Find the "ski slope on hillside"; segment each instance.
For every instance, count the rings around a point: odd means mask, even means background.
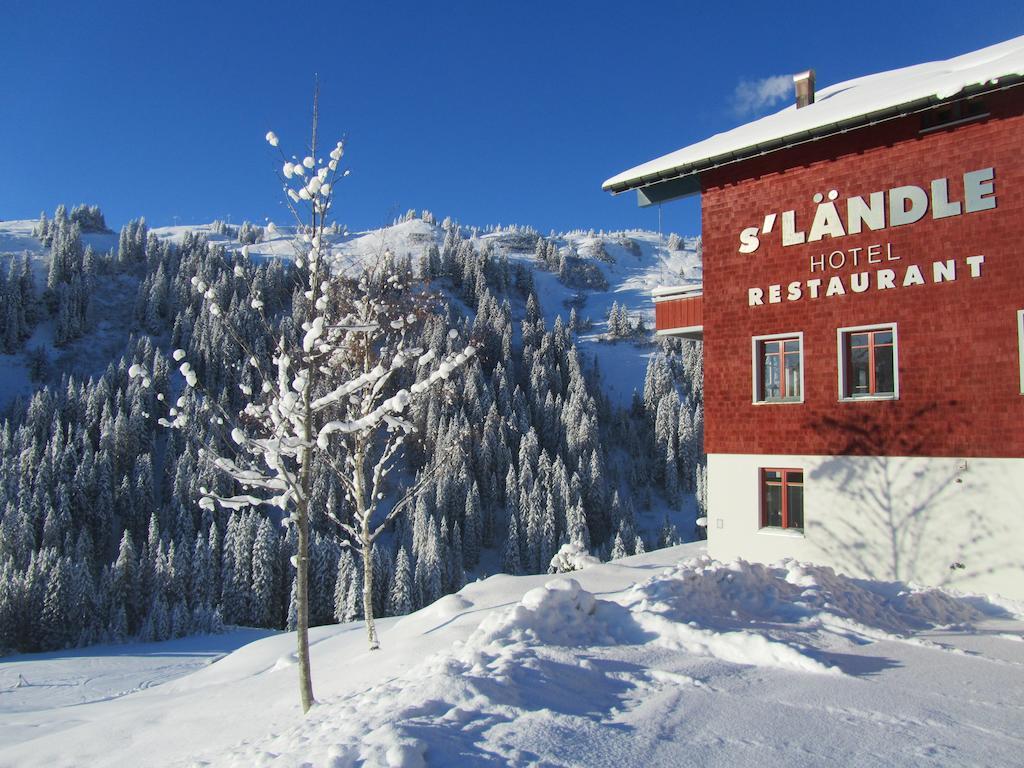
[[[694,543],[595,566],[566,576],[490,577],[409,616],[381,621],[383,650],[369,653],[360,623],[313,630],[314,683],[319,705],[302,719],[295,689],[293,636],[285,633],[261,639],[190,675],[127,695],[80,706],[11,707],[1,695],[0,765],[37,766],[89,765],[368,766],[473,765],[619,766],[852,765],[1012,765],[1020,756],[1024,707],[1018,694],[1024,684],[1024,607],[841,577],[824,568],[788,562],[772,566],[715,563]],[[26,678],[39,678],[53,658],[16,661]]]
[[[683,239],[681,249],[669,250],[667,238],[653,232],[639,230],[613,233],[574,232],[549,235],[561,252],[572,253],[596,265],[608,284],[607,290],[581,290],[564,285],[554,273],[543,270],[534,257],[533,248],[521,246],[523,229],[484,231],[463,227],[459,231],[479,249],[489,242],[496,257],[503,256],[532,270],[536,293],[549,324],[560,314],[565,320],[574,305],[581,320],[590,319],[594,326],[579,335],[580,350],[596,358],[604,375],[606,392],[614,403],[627,406],[634,390],[641,391],[648,358],[655,350],[649,343],[654,327],[654,308],[650,291],[659,286],[701,282],[702,272],[698,238]],[[388,250],[400,258],[411,256],[414,266],[432,243],[440,247],[445,233],[441,226],[414,219],[374,230],[331,236],[338,270],[370,263]],[[603,338],[608,313],[615,302],[625,306],[633,318],[642,317],[650,335],[633,340],[608,341]],[[294,258],[293,231],[282,227],[246,250],[251,258]],[[158,237],[179,241],[189,231],[199,232],[233,250],[242,249],[239,244],[215,233],[211,225],[156,228]],[[513,302],[514,316],[521,318],[524,312],[523,302]],[[593,255],[600,245],[608,260],[595,259]]]
[[[574,305],[581,320],[589,318],[594,324],[578,336],[581,351],[597,359],[609,397],[618,405],[628,405],[634,390],[641,391],[648,358],[656,349],[650,342],[655,321],[650,292],[657,286],[701,281],[702,273],[698,239],[683,239],[681,249],[669,250],[668,239],[656,233],[643,231],[611,233],[570,232],[550,236],[561,251],[575,254],[597,266],[609,286],[606,290],[580,290],[564,285],[556,274],[541,269],[531,248],[521,248],[521,229],[485,231],[464,227],[459,231],[478,248],[489,242],[496,257],[501,255],[532,270],[538,299],[549,323],[560,315],[565,319]],[[26,347],[46,347],[57,370],[83,375],[97,374],[118,354],[132,328],[135,282],[122,275],[103,280],[101,294],[97,296],[97,329],[60,351],[53,346],[53,322],[42,322]],[[388,249],[399,258],[411,255],[414,266],[432,243],[441,246],[445,234],[441,226],[414,219],[374,230],[336,235],[330,237],[339,270],[368,263]],[[49,253],[31,234],[36,221],[0,221],[0,255],[28,253],[34,264],[38,289],[44,286]],[[34,389],[23,354],[0,355],[0,409],[17,396],[29,396]],[[637,339],[610,341],[603,338],[608,313],[614,301],[626,307],[633,318],[642,317],[650,333]],[[294,259],[294,231],[282,226],[259,243],[245,247],[251,259]],[[212,223],[151,228],[159,239],[180,243],[189,232],[200,234],[234,252],[244,249],[237,241],[217,232]],[[84,234],[83,244],[102,252],[117,248],[117,234]],[[513,315],[521,319],[526,308],[522,301],[514,300]],[[593,254],[600,245],[608,260],[594,259]]]
[[[594,325],[578,335],[580,351],[597,359],[603,374],[606,394],[618,405],[627,406],[634,390],[641,391],[648,357],[656,351],[649,341],[653,337],[654,313],[651,291],[658,286],[701,281],[702,273],[698,241],[692,238],[685,241],[682,250],[670,251],[665,237],[652,232],[640,231],[606,234],[575,232],[551,236],[561,252],[574,253],[595,265],[608,283],[607,290],[580,290],[563,284],[556,274],[542,269],[536,261],[532,248],[517,247],[519,230],[480,233],[468,230],[463,233],[479,248],[489,242],[496,256],[506,255],[511,263],[520,263],[532,270],[536,293],[548,322],[552,323],[558,315],[567,318],[574,305],[581,321],[590,320]],[[415,263],[432,241],[440,245],[444,234],[441,229],[417,219],[342,239],[339,245],[343,261],[362,263],[375,257],[387,248],[398,256],[411,255]],[[649,333],[637,339],[612,341],[604,339],[607,314],[615,302],[626,307],[633,318],[642,317]],[[611,261],[597,260],[591,255],[599,243]],[[514,316],[523,317],[523,302],[513,302]],[[287,245],[277,243],[276,252],[283,253]],[[634,250],[628,249],[622,243],[630,241]]]
[[[96,326],[90,333],[58,350],[54,344],[55,322],[53,318],[45,319],[38,324],[25,344],[25,350],[40,348],[45,350],[55,371],[71,373],[81,378],[99,374],[121,354],[130,333],[137,281],[125,275],[100,277],[93,299]],[[29,255],[37,292],[45,288],[50,252],[31,234],[37,221],[0,221],[0,267],[6,267],[7,257]],[[21,352],[11,355],[0,354],[0,410],[17,397],[28,399],[41,384],[31,381],[26,354]],[[83,245],[101,253],[117,248],[118,238],[117,233],[85,233],[81,235]]]

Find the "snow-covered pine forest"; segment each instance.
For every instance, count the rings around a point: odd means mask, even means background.
[[[225,427],[172,373],[169,351],[182,349],[208,395],[226,412],[237,412],[256,385],[242,346],[268,358],[278,335],[300,335],[305,309],[285,244],[295,231],[223,223],[151,230],[139,219],[112,234],[97,207],[79,206],[32,223],[0,223],[0,409],[0,650],[36,651],[109,641],[158,640],[235,625],[294,627],[294,533],[273,512],[200,507],[201,489],[227,497],[240,490],[202,459],[201,450],[228,446]],[[339,524],[351,519],[343,491],[325,467],[313,468],[310,622],[315,626],[362,617],[361,568],[374,568],[374,614],[381,617],[415,611],[481,575],[545,573],[562,544],[573,544],[606,561],[698,537],[703,490],[701,349],[695,342],[651,342],[646,292],[657,281],[699,279],[699,242],[649,233],[539,233],[524,227],[473,229],[412,211],[390,227],[360,236],[334,231],[333,243],[351,256],[349,269],[359,270],[371,251],[389,250],[404,278],[431,300],[417,345],[434,352],[436,361],[470,343],[478,350],[470,362],[411,409],[417,432],[408,444],[392,493],[415,478],[429,477],[408,512],[377,543],[367,565],[347,546]],[[211,314],[192,283],[193,275],[209,287],[222,314]],[[624,395],[621,366],[638,370],[633,397]],[[158,426],[173,410],[186,416],[181,430]]]

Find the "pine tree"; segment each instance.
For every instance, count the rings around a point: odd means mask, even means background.
[[[610,560],[617,560],[628,556],[628,553],[625,547],[621,534],[617,532],[614,539],[610,554]]]
[[[582,502],[578,502],[569,507],[567,514],[567,521],[566,530],[564,538],[568,543],[577,544],[585,550],[589,550],[591,545],[590,536],[582,506]]]
[[[696,443],[696,433],[693,426],[691,409],[685,405],[680,408],[678,431],[678,445],[679,443],[677,466],[680,475],[684,480],[684,489],[691,492],[694,488],[694,472],[698,459],[698,447]]]
[[[165,600],[162,595],[158,595],[153,606],[153,613],[154,639],[158,641],[169,639],[171,636],[171,617]]]
[[[277,624],[277,607],[279,600],[277,593],[278,575],[276,571],[276,542],[269,519],[264,518],[260,521],[252,549],[251,567],[252,575],[252,621],[256,626],[273,627]]]
[[[657,406],[654,425],[655,453],[661,460],[658,476],[663,482],[667,481],[663,464],[671,449],[671,455],[676,456],[678,416],[679,403],[677,394],[674,389],[670,389],[661,396]]]
[[[695,468],[695,494],[697,505],[697,513],[698,517],[706,517],[707,513],[707,477],[706,466],[699,464]]]
[[[112,605],[115,610],[123,612],[124,625],[120,626],[120,616],[116,625],[112,625],[112,631],[116,629],[115,637],[123,639],[135,631],[140,622],[137,586],[137,559],[130,532],[125,530],[120,541],[117,558],[112,571]]]
[[[664,467],[665,483],[664,485],[666,496],[669,502],[674,505],[678,504],[680,500],[679,473],[676,459],[674,446],[669,442],[665,447],[666,455]]]
[[[439,532],[436,524],[430,524],[428,528],[426,541],[421,555],[417,557],[414,576],[419,594],[419,606],[425,606],[434,602],[444,593],[443,586],[442,564],[439,555]]]
[[[375,615],[385,615],[393,574],[393,561],[387,549],[380,544],[376,544],[372,551],[371,563],[374,570],[373,583],[373,611]]]
[[[549,493],[545,504],[540,534],[539,572],[546,572],[549,565],[557,550],[558,535],[553,495]]]
[[[298,576],[292,577],[289,597],[289,601],[287,610],[286,627],[288,632],[296,631],[298,627],[298,617],[299,613],[298,600]]]
[[[355,573],[356,578],[349,582],[346,593],[342,621],[349,622],[355,621],[364,616],[364,593],[359,584],[358,579],[358,572]],[[359,567],[358,571],[365,570]]]
[[[650,358],[645,376],[645,382],[643,394],[643,400],[644,408],[649,417],[653,422],[658,407],[663,396],[673,388],[671,373],[664,355],[658,354]]]
[[[212,580],[210,556],[207,540],[201,528],[196,534],[193,551],[192,564],[192,577],[189,590],[193,606],[209,606],[212,592]]]
[[[518,575],[522,573],[522,567],[520,553],[519,515],[517,510],[514,508],[510,511],[507,537],[502,552],[502,572],[512,575]]]
[[[465,586],[466,581],[464,556],[461,544],[462,535],[460,526],[457,521],[453,529],[451,546],[449,547],[445,557],[448,585],[451,592],[457,592]]]
[[[43,648],[67,648],[71,641],[70,607],[69,602],[71,591],[69,566],[65,558],[59,558],[50,572],[41,617],[42,638]]]
[[[671,521],[666,513],[659,533],[658,542],[658,548],[662,548],[674,546],[682,542],[675,525]]]
[[[482,543],[482,525],[480,503],[480,495],[475,481],[473,481],[471,488],[466,497],[465,516],[465,525],[462,548],[466,565],[471,568],[476,566],[479,561]]]
[[[17,279],[14,273],[14,264],[12,260],[9,272],[9,276],[6,280],[0,273],[0,306],[4,307],[0,313],[0,351],[11,354],[18,350],[27,330],[21,324],[24,313],[22,306],[22,296],[17,284]]]
[[[400,547],[396,558],[395,573],[388,599],[388,613],[393,616],[404,615],[413,611],[412,592],[412,574],[409,559],[404,547]]]
[[[338,561],[334,597],[334,617],[336,621],[341,622],[348,621],[347,614],[347,604],[348,596],[351,586],[355,579],[356,566],[351,551],[346,548],[341,551]]]

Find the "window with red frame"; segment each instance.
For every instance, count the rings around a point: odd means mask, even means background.
[[[762,402],[798,401],[801,397],[801,358],[800,339],[796,337],[757,341],[760,374],[759,378],[758,399]]]
[[[803,504],[803,469],[761,469],[761,527],[803,530],[804,525]]]
[[[845,357],[845,375],[843,396],[851,398],[895,395],[895,333],[892,327],[875,329],[859,330],[844,333],[843,338]]]

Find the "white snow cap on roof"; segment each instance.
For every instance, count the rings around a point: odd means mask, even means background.
[[[635,167],[606,180],[603,189],[619,192],[687,172],[687,166],[751,149],[769,142],[776,144],[790,136],[796,140],[845,121],[926,99],[947,99],[968,88],[998,82],[1001,78],[1024,75],[1024,35],[995,45],[943,61],[931,62],[871,75],[839,83],[817,91],[814,103],[798,110],[794,104],[776,113],[727,131]]]

